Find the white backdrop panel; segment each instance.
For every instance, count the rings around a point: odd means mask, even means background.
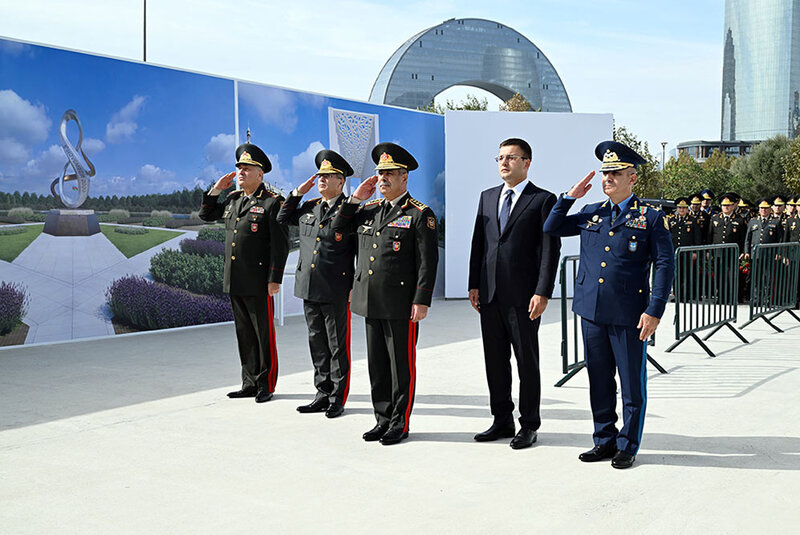
[[[535,113],[447,111],[445,119],[445,298],[467,298],[469,251],[480,192],[501,183],[494,158],[498,153],[499,142],[512,136],[524,139],[532,146],[533,156],[528,178],[538,186],[558,194],[565,191],[590,171],[598,169],[600,162],[594,157],[594,148],[601,141],[613,138],[613,114]],[[595,202],[603,198],[599,175],[593,180],[594,186],[587,196],[576,204],[575,209],[589,202]],[[561,256],[578,254],[577,237],[563,239]],[[555,296],[561,295],[557,282]]]

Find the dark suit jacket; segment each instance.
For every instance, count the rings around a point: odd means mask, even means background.
[[[534,294],[550,298],[553,292],[558,266],[561,245],[560,238],[542,233],[543,224],[556,201],[555,195],[528,182],[517,200],[503,234],[499,230],[498,206],[502,185],[486,190],[481,195],[472,240],[469,269],[469,289],[478,289],[480,303],[489,303],[495,300],[502,305],[527,306]]]
[[[298,206],[302,196],[290,195],[278,212],[277,219],[280,224],[299,226],[300,246],[294,289],[295,296],[302,299],[324,303],[343,303],[347,301],[352,284],[354,273],[354,260],[356,249],[355,234],[332,230],[331,223],[345,198],[343,194],[335,198],[326,213],[322,213],[321,197],[309,200]]]
[[[374,319],[406,320],[410,318],[412,304],[431,305],[438,263],[438,241],[436,216],[432,210],[406,193],[386,218],[381,218],[380,213],[386,200],[378,199],[366,203],[361,207],[354,203],[343,203],[332,224],[333,231],[344,232],[355,230],[358,240],[358,256],[350,310],[359,315]]]
[[[218,203],[219,197],[204,194],[199,216],[203,221],[213,221],[223,219],[226,230],[226,242],[223,289],[227,293],[234,295],[248,295],[255,296],[266,295],[268,282],[281,283],[289,248],[288,229],[277,222],[276,217],[283,199],[280,195],[267,190],[262,183],[254,193],[255,200],[251,201],[239,190],[231,192],[222,203]]]

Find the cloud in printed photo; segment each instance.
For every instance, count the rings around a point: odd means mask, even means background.
[[[51,126],[52,122],[47,116],[45,106],[40,104],[34,104],[18,95],[15,91],[8,89],[0,90],[0,163],[5,164],[22,163],[31,158],[31,147],[46,140]]]
[[[113,144],[120,143],[131,140],[138,129],[138,117],[146,101],[146,96],[135,95],[127,104],[112,116],[110,121],[106,124],[106,141]]]

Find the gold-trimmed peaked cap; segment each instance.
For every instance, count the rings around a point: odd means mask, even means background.
[[[771,198],[763,197],[759,200],[758,207],[759,208],[771,208],[772,204]]]
[[[676,207],[684,207],[688,208],[689,206],[689,199],[686,197],[679,197],[674,200],[674,202]]]
[[[734,205],[738,203],[740,197],[737,193],[729,192],[723,195],[720,204],[724,206]]]
[[[347,161],[343,157],[333,150],[326,149],[318,152],[315,158],[315,164],[318,169],[317,175],[330,174],[341,174],[347,177],[353,175],[354,171]]]
[[[376,145],[372,150],[371,155],[373,160],[377,165],[375,170],[390,169],[404,169],[408,171],[412,171],[418,168],[418,163],[410,153],[402,147],[396,144],[387,142]]]
[[[698,193],[691,195],[691,199],[690,203],[693,205],[700,205],[702,202],[702,194]]]
[[[621,143],[614,141],[604,141],[597,145],[595,149],[595,155],[602,163],[600,171],[603,172],[620,170],[632,167],[636,168],[640,165],[646,163],[645,159],[632,149]]]
[[[785,204],[785,200],[784,202],[783,196],[779,195],[775,196],[772,200],[772,205],[777,206],[784,206]]]
[[[263,151],[257,146],[251,143],[245,143],[237,147],[235,154],[236,158],[236,166],[245,165],[251,165],[261,167],[264,173],[270,172],[272,168],[271,162]]]

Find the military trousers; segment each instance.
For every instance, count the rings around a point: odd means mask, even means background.
[[[399,428],[408,433],[410,416],[413,406],[416,382],[416,348],[419,324],[406,320],[376,319],[366,317],[365,321],[367,345],[368,368],[371,387],[371,396],[374,412],[378,425],[391,428]]]
[[[327,398],[332,403],[345,404],[349,393],[351,360],[350,350],[351,320],[349,304],[346,300],[336,303],[326,303],[304,300],[304,312],[309,334],[309,347],[314,370],[314,384],[317,390],[317,399]]]
[[[593,440],[596,446],[603,446],[615,442],[618,449],[636,455],[640,445],[646,408],[646,343],[639,339],[639,329],[633,326],[607,325],[595,323],[583,317],[581,322],[586,365],[589,379],[590,401],[594,424]],[[617,398],[615,376],[617,371],[619,376],[622,401],[622,428],[618,430],[616,424],[618,418],[616,410]]]
[[[540,411],[541,388],[538,335],[540,318],[531,321],[527,307],[504,305],[493,302],[480,306],[480,321],[487,381],[489,389],[491,414],[497,419],[511,417],[515,407],[512,398],[512,386],[511,351],[513,347],[520,382],[519,393],[520,425],[525,429],[536,430],[541,426]]]
[[[242,369],[242,389],[254,388],[274,393],[278,372],[278,364],[274,320],[274,306],[273,297],[265,295],[255,296],[230,295],[239,353]]]

